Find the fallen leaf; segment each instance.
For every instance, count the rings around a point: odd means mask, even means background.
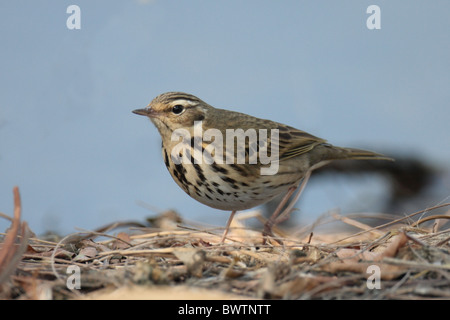
[[[180,248],[173,251],[174,255],[183,262],[186,266],[190,274],[196,277],[201,277],[203,269],[203,264],[205,260],[205,252],[201,250],[197,249],[185,248]]]
[[[82,249],[81,249],[76,257],[73,258],[73,261],[76,261],[81,262],[90,260],[95,257],[97,256],[98,252],[96,248],[92,247],[86,247]]]
[[[131,238],[130,237],[127,233],[123,232],[120,232],[117,236],[118,239],[113,242],[112,244],[112,248],[113,250],[117,250],[126,249],[130,247]]]
[[[384,251],[377,253],[366,251],[362,252],[359,250],[343,248],[337,251],[336,254],[339,259],[323,266],[323,270],[334,273],[340,271],[349,271],[359,273],[367,274],[368,267],[372,265],[376,265],[380,268],[381,274],[381,278],[386,280],[393,279],[403,272],[404,268],[400,266],[393,265],[382,262],[382,259],[386,257],[394,257],[398,250],[400,248],[407,242],[407,238],[404,233],[400,233],[392,238]]]

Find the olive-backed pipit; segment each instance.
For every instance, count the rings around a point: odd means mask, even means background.
[[[213,208],[232,211],[222,238],[223,242],[234,214],[239,210],[248,209],[267,202],[282,193],[287,192],[286,196],[265,227],[265,234],[272,235],[271,228],[277,221],[280,211],[304,177],[307,178],[312,170],[332,160],[349,159],[369,159],[392,160],[380,154],[358,149],[336,147],[313,135],[286,125],[269,120],[261,119],[246,114],[215,108],[195,96],[180,92],[168,92],[155,97],[146,108],[134,110],[135,114],[147,116],[157,128],[162,138],[162,153],[165,164],[176,183],[190,196],[200,202]]]

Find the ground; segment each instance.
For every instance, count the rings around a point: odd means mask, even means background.
[[[257,228],[249,228],[246,224],[251,219],[264,219],[257,211],[236,217],[226,241],[220,245],[221,229],[202,226],[185,226],[182,219],[174,212],[168,212],[150,220],[150,224],[134,223],[115,223],[94,232],[76,233],[63,237],[35,236],[20,216],[20,196],[16,187],[14,217],[1,216],[11,220],[11,227],[3,234],[0,250],[0,299],[218,299],[222,300],[235,299],[450,299],[450,229],[447,224],[450,215],[433,215],[433,209],[449,207],[449,203],[412,213],[405,217],[397,217],[381,226],[371,227],[352,219],[335,214],[330,217],[347,228],[329,228],[321,233],[308,230],[301,233],[290,230],[274,229],[277,239],[264,239]],[[424,218],[425,210],[429,214]]]

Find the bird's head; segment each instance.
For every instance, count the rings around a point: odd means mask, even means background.
[[[169,139],[173,131],[177,129],[186,129],[190,131],[193,129],[195,121],[202,121],[206,118],[208,110],[213,108],[200,99],[192,95],[180,92],[168,92],[160,95],[153,99],[148,106],[142,109],[133,110],[133,113],[140,115],[147,116],[155,125],[163,138],[168,137]]]

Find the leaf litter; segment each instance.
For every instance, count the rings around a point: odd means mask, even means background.
[[[255,218],[264,222],[264,218],[258,211],[242,213],[235,218],[225,244],[220,244],[221,229],[202,226],[188,226],[175,211],[166,212],[150,219],[147,224],[136,222],[118,222],[94,231],[82,231],[60,238],[36,237],[21,218],[21,206],[18,187],[13,189],[15,209],[12,218],[2,213],[0,217],[11,221],[11,227],[0,237],[0,299],[450,299],[450,230],[449,226],[450,212],[433,215],[433,211],[440,208],[447,209],[450,203],[440,205],[416,212],[376,227],[368,226],[354,219],[333,213],[328,216],[332,221],[354,229],[338,232],[336,228],[323,232],[273,229],[278,239],[263,239],[260,231],[246,227],[246,221]],[[428,212],[427,217],[414,218]]]

